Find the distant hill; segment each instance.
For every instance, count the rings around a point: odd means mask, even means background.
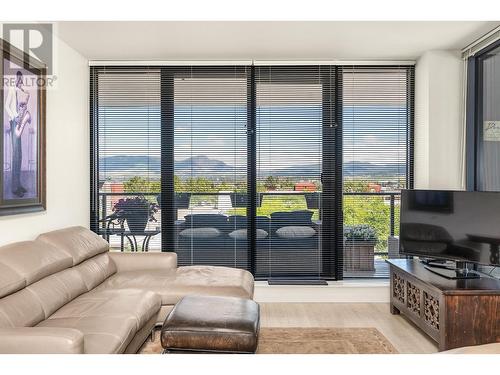
[[[104,174],[111,175],[131,176],[146,173],[159,175],[161,165],[160,158],[144,155],[134,155],[128,156],[118,155],[100,159],[100,172]],[[175,161],[175,174],[181,176],[188,176],[192,174],[193,176],[218,177],[234,173],[233,167],[220,160],[210,158],[204,155],[198,155],[179,161]],[[345,162],[343,168],[344,176],[354,177],[357,176],[404,176],[406,172],[406,166],[404,163],[378,164],[367,162]],[[309,164],[307,165],[298,165],[266,171],[264,170],[259,170],[259,175],[266,174],[276,176],[298,177],[313,178],[318,176],[319,172],[319,164]],[[241,174],[247,172],[240,170]]]
[[[115,174],[134,175],[147,172],[160,175],[161,161],[159,157],[155,157],[144,155],[134,155],[128,156],[118,155],[109,157],[101,158],[99,166],[101,173],[108,174]],[[175,161],[175,171],[177,175],[201,175],[206,176],[221,175],[233,172],[233,168],[222,161],[209,158],[203,155],[198,155],[179,161]]]

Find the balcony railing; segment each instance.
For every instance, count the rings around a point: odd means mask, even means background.
[[[374,228],[377,234],[377,238],[373,255],[375,259],[375,272],[351,272],[351,276],[386,276],[386,268],[383,259],[389,256],[397,256],[397,244],[391,245],[393,238],[399,234],[399,218],[400,192],[344,192],[344,225],[350,225],[367,224]],[[245,197],[245,194],[237,193],[240,197],[231,199],[232,192],[198,192],[189,194],[191,204],[184,202],[178,205],[176,218],[181,222],[185,214],[211,212],[229,215],[236,214],[245,215],[246,200],[241,200],[241,196]],[[298,191],[267,191],[259,193],[258,205],[257,211],[259,215],[269,216],[271,212],[309,209],[314,212],[313,220],[321,222],[321,213],[318,207],[319,197],[318,193],[314,193]],[[112,213],[112,209],[115,203],[121,198],[137,196],[144,196],[154,201],[159,193],[143,192],[100,192],[100,219],[102,220]],[[150,241],[150,250],[159,251],[161,247],[160,235]],[[147,224],[150,230],[159,227],[161,212],[156,213],[158,223]],[[115,238],[110,241],[112,246],[119,246],[119,241]],[[318,196],[316,203],[310,197]],[[100,228],[104,229],[105,223],[101,222]],[[394,253],[391,255],[391,246]],[[301,195],[304,199],[300,200]]]

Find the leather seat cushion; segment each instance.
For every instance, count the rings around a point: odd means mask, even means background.
[[[174,305],[183,297],[190,294],[237,297],[250,299],[253,298],[254,278],[248,271],[234,268],[211,266],[186,266],[171,270],[150,270],[146,273],[142,271],[134,271],[118,272],[99,285],[96,290],[102,290],[128,288],[142,288],[153,291],[161,296],[162,305]]]
[[[71,328],[79,330],[84,336],[84,353],[89,354],[107,354],[122,353],[133,338],[137,332],[135,319],[131,317],[125,317],[118,319],[114,317],[103,316],[103,317],[62,318],[54,319],[49,319],[41,322],[37,327],[48,327]]]
[[[168,350],[183,350],[229,352],[242,352],[251,353],[255,352],[257,347],[260,318],[259,306],[254,300],[230,297],[220,297],[191,295],[183,298],[174,308],[163,324],[161,335],[162,346]]]
[[[136,329],[140,329],[152,316],[158,312],[161,306],[161,301],[159,296],[155,292],[136,289],[122,289],[118,290],[92,291],[82,295],[65,305],[47,319],[89,317],[113,317],[118,319],[133,316],[136,321]]]
[[[109,353],[122,352],[140,329],[157,314],[161,306],[161,301],[158,295],[150,291],[135,289],[123,289],[117,290],[91,291],[80,296],[58,310],[46,320],[40,323],[39,326],[50,327],[63,327],[79,329],[84,335],[84,345],[86,353]]]

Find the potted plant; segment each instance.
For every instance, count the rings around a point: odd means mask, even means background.
[[[374,250],[377,239],[377,234],[374,228],[365,224],[349,226],[344,227],[344,237],[345,243],[344,250],[344,268],[348,271],[374,271]]]
[[[114,205],[113,210],[119,223],[122,224],[126,221],[131,232],[144,232],[148,222],[156,222],[154,215],[158,210],[158,205],[149,201],[143,196],[135,196],[137,197],[121,199]]]

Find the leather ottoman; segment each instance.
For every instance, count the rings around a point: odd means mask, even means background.
[[[260,311],[259,306],[254,300],[231,297],[202,296],[185,296],[177,303],[166,319],[161,330],[161,343],[166,352],[208,352],[231,353],[254,353],[257,349],[260,320]]]

